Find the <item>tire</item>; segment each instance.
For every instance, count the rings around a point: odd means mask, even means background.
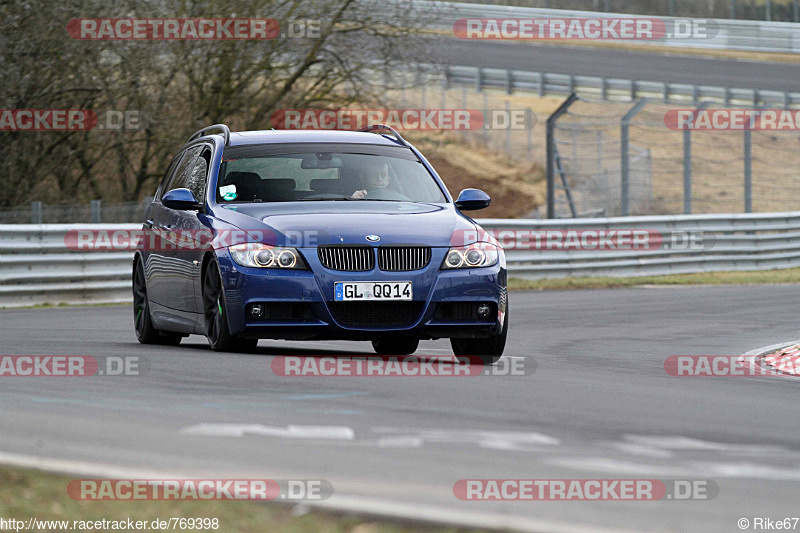
[[[134,326],[138,341],[142,344],[177,345],[182,341],[182,335],[164,332],[155,328],[152,322],[147,294],[146,280],[143,266],[141,260],[137,259],[134,267],[132,284],[133,288],[133,304]]]
[[[230,333],[227,321],[225,318],[227,311],[223,294],[221,276],[216,261],[211,261],[206,269],[203,281],[203,311],[206,335],[209,345],[213,351],[222,352],[246,352],[254,350],[257,344],[258,339],[247,339],[234,336]]]
[[[505,321],[502,332],[485,338],[471,339],[455,338],[451,338],[451,346],[455,356],[462,356],[477,357],[482,365],[494,365],[499,361],[503,353],[507,339],[509,319],[508,308],[508,303],[506,309]]]
[[[419,339],[403,337],[383,337],[372,341],[373,348],[378,355],[411,355],[417,350],[419,343]]]

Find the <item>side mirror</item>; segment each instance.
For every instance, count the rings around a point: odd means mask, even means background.
[[[183,188],[178,188],[170,191],[163,195],[161,199],[162,204],[170,209],[181,210],[199,210],[202,206],[189,189]]]
[[[490,196],[483,191],[476,189],[463,189],[459,195],[454,205],[460,210],[468,211],[469,210],[478,210],[483,209],[489,206],[491,202]]]

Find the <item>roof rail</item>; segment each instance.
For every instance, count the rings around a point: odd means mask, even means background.
[[[221,130],[224,137],[224,146],[228,146],[230,143],[230,130],[228,126],[224,124],[216,124],[201,129],[196,132],[188,139],[187,143],[206,135],[208,131],[217,129]]]
[[[382,124],[376,124],[365,127],[359,130],[361,132],[374,132],[384,130],[391,132],[395,139],[398,143],[404,146],[409,146],[403,137],[393,128],[389,126]]]

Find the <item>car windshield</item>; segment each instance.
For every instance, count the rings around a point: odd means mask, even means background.
[[[218,203],[325,201],[381,201],[443,203],[447,201],[441,188],[419,159],[407,148],[357,145],[321,146],[307,145],[303,148],[279,147],[272,145],[230,147],[225,151],[218,178],[217,199]]]

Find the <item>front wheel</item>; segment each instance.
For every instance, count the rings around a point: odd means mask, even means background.
[[[211,261],[206,270],[203,283],[203,305],[206,336],[212,350],[220,352],[239,352],[252,351],[256,347],[258,340],[241,338],[232,335],[229,330],[226,317],[226,309],[223,295],[220,271],[215,261]]]
[[[414,338],[396,337],[385,337],[380,339],[374,340],[371,342],[376,353],[380,355],[411,355],[417,350],[419,343],[419,339]]]
[[[502,332],[485,338],[471,339],[455,338],[451,338],[451,346],[455,356],[473,356],[478,357],[483,365],[494,365],[499,361],[503,353],[507,339],[509,319],[508,310],[507,304],[504,324]]]

